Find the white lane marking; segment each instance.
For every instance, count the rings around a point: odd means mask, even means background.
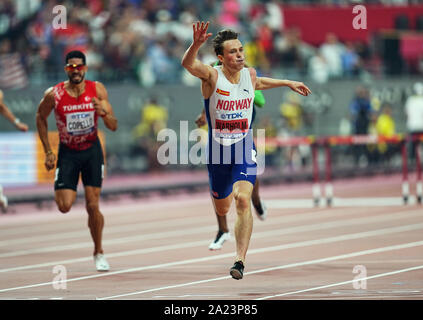
[[[337,207],[378,206],[403,206],[401,197],[360,198],[341,198],[335,197],[333,200],[333,207]],[[268,199],[264,200],[269,208],[275,209],[294,208],[314,208],[313,200],[310,198],[304,198],[302,199]],[[108,204],[102,211],[105,214],[114,214],[117,209],[121,212],[124,210],[126,214],[131,211],[138,212],[139,210],[139,204],[113,205]],[[143,204],[143,210],[150,207],[154,209],[165,207],[173,207],[176,205],[181,203],[181,200],[169,203],[165,202],[160,202]],[[17,234],[21,232],[25,232],[25,228],[32,228],[30,224],[18,227],[2,230],[2,235],[9,235]],[[86,214],[84,208],[76,208],[70,213],[74,221],[76,217],[80,219],[78,215],[82,215]],[[183,202],[185,206],[193,206],[205,203],[205,199],[193,199],[196,201],[190,201],[189,203]],[[63,238],[71,237],[73,235],[80,235],[80,230],[73,233],[66,233]],[[415,197],[410,196],[409,201],[409,205],[412,205],[416,203]],[[46,216],[46,218],[60,220],[59,214],[53,217],[51,216]],[[0,246],[9,245],[8,240],[0,241]],[[15,239],[16,243],[20,243],[25,242],[25,239]],[[324,200],[321,200],[321,207],[325,207]],[[53,236],[46,236],[45,240],[49,240]],[[186,222],[186,218],[180,218],[177,220],[184,220]],[[34,213],[35,216],[40,213]],[[30,218],[30,214],[28,214],[28,218]]]
[[[142,235],[123,237],[115,239],[111,239],[103,241],[103,245],[112,245],[133,242],[138,242],[144,240],[167,238],[171,236],[174,237],[181,235],[195,234],[202,233],[209,231],[213,231],[215,227],[208,226],[206,227],[198,227],[190,229],[187,229]],[[82,242],[65,245],[57,245],[53,246],[21,250],[14,250],[10,252],[1,253],[0,258],[5,258],[31,254],[52,252],[85,248],[89,248],[92,246],[92,242]],[[291,217],[296,221],[307,220],[314,216],[316,218],[322,218],[322,216],[319,212],[319,216],[315,215],[302,215],[301,218],[297,218]],[[405,213],[401,213],[401,217],[405,218],[407,214],[411,215],[420,214],[420,209]],[[281,217],[273,220],[272,223],[284,223],[289,221],[289,219]],[[389,214],[385,217],[393,217],[394,220],[399,217],[398,213]],[[340,214],[332,211],[331,216],[336,216]],[[379,219],[380,215],[376,217],[371,219]]]
[[[0,246],[7,246],[45,241],[53,240],[66,239],[77,237],[85,237],[87,234],[87,230],[84,228],[83,230],[68,232],[57,232],[50,234],[46,234],[38,236],[24,236],[16,239],[0,240]],[[104,230],[104,234],[110,235],[118,233],[125,233],[131,231],[136,231],[140,232],[150,228],[157,228],[158,221],[150,222],[140,221],[134,222],[134,221],[127,225],[119,225],[106,227],[108,228]],[[203,222],[205,221],[204,217],[193,217],[189,219],[185,218],[170,219],[165,222],[168,223],[174,227],[184,226],[185,227]],[[55,230],[50,230],[53,232]]]
[[[417,241],[419,242],[414,242],[402,244],[367,250],[329,257],[285,265],[274,267],[262,269],[244,273],[244,275],[248,275],[271,271],[297,267],[302,266],[321,263],[355,257],[365,255],[379,253],[388,251],[414,247],[419,246],[423,246],[423,241]],[[168,286],[156,288],[140,291],[121,294],[107,297],[97,298],[99,300],[105,300],[119,298],[164,290],[167,289],[172,289],[182,287],[227,279],[232,278],[229,276],[224,276],[226,277],[221,277],[197,281],[175,285]]]
[[[339,286],[352,283],[357,280],[352,279],[354,280],[350,280],[331,284],[300,290],[288,292],[284,293],[257,298],[256,300],[264,300],[273,298],[280,297],[302,293],[318,290],[323,289]],[[371,276],[360,278],[360,281],[373,279],[388,276],[406,272],[418,270],[423,269],[423,265],[419,265],[421,266],[417,266],[398,270],[384,273],[378,274]]]
[[[398,206],[404,206],[402,197],[366,197],[348,198],[334,197],[332,200],[332,207],[375,207]],[[315,208],[314,204],[313,199],[309,198],[303,198],[299,199],[274,199],[264,200],[268,208],[276,209],[291,208]],[[408,205],[413,205],[417,203],[415,197],[411,196],[409,198]],[[318,207],[326,207],[326,201],[323,197],[319,202]]]
[[[131,236],[125,237],[121,237],[116,239],[108,240],[103,241],[103,245],[113,245],[126,243],[131,242],[137,242],[143,240],[161,239],[165,238],[188,235],[203,233],[207,231],[211,231],[216,228],[212,226],[207,226],[205,227],[198,227],[190,229],[186,229],[173,231],[168,231],[143,235]],[[67,245],[59,245],[47,247],[38,248],[22,250],[8,252],[0,254],[0,258],[5,258],[31,254],[52,252],[85,248],[93,246],[92,242],[81,242],[79,243],[74,243]]]
[[[319,244],[336,242],[354,239],[364,238],[374,236],[420,229],[423,228],[423,224],[414,224],[398,227],[381,229],[372,231],[350,234],[320,239],[281,245],[250,250],[248,254],[250,255],[260,253],[277,251],[292,248],[296,248],[306,246],[310,246]],[[200,258],[196,258],[155,265],[131,268],[117,271],[68,279],[65,282],[71,282],[109,276],[126,273],[162,268],[180,265],[216,260],[229,257],[233,257],[233,253],[229,253],[227,254],[222,254],[214,256],[209,256]],[[43,286],[51,285],[55,282],[49,281],[51,282],[47,282],[10,288],[0,289],[0,293],[5,292]],[[220,279],[224,279],[228,277],[223,277]]]
[[[186,294],[182,295],[164,295],[154,296],[151,298],[164,299],[162,298],[171,299],[185,298],[192,297],[229,297],[232,295],[216,294]]]
[[[36,241],[45,241],[63,239],[67,239],[86,235],[86,230],[81,230],[79,231],[54,233],[40,236],[29,236],[21,235],[19,238],[15,239],[0,240],[0,246],[9,246],[17,244],[33,243]],[[290,208],[308,208],[310,203],[310,199],[288,199],[284,200],[274,199],[270,199],[265,201],[269,208],[277,209]],[[131,222],[130,225],[120,226],[110,226],[105,230],[105,234],[108,235],[124,231],[133,231],[139,228],[139,224],[142,224],[143,228],[149,226],[153,227],[157,222],[148,221],[148,222],[139,221],[136,223]],[[371,199],[376,199],[378,204],[383,205],[384,201],[390,202],[388,200],[397,201],[397,198],[352,198],[350,199],[342,199],[349,202],[351,206],[358,206],[357,201],[363,201],[360,205],[372,204],[365,201],[371,201]],[[188,220],[184,218],[171,219],[170,223],[175,226],[194,224],[197,220],[199,221],[204,220],[204,217],[193,217]],[[119,209],[125,211],[133,209],[132,204]],[[1,231],[3,236],[5,232],[11,231],[9,229]],[[319,211],[319,215],[323,215],[323,211]],[[87,243],[86,243],[84,247],[92,245]],[[26,228],[19,228],[24,232]],[[62,250],[68,249],[66,247],[61,249]],[[332,211],[327,211],[333,214],[333,209]],[[0,254],[0,258],[5,257]],[[336,197],[334,201],[338,201]]]
[[[81,205],[76,205],[70,212],[66,214],[66,219],[56,208],[48,211],[42,212],[38,210],[20,215],[0,215],[1,229],[7,226],[7,229],[1,231],[2,236],[6,235],[9,236],[24,232],[25,234],[27,228],[33,228],[34,222],[38,224],[41,222],[54,221],[61,221],[65,219],[72,222],[80,220],[81,216],[86,217],[87,215],[85,207]],[[149,209],[156,210],[168,208],[182,207],[187,208],[194,206],[211,204],[210,199],[199,198],[201,199],[191,198],[188,203],[186,197],[185,199],[162,201],[153,200],[133,203],[119,203],[119,201],[115,204],[109,202],[107,203],[100,203],[100,209],[103,214],[106,215],[122,218],[122,212],[129,213],[138,213],[141,205],[144,211],[148,211]]]
[[[421,216],[420,210],[400,214],[396,213],[373,217],[361,218],[360,217],[346,220],[314,224],[302,226],[285,228],[269,231],[270,230],[253,233],[252,240],[281,235],[286,235],[301,232],[305,232],[321,230],[345,226],[350,226],[364,224],[368,224],[374,222],[385,222],[395,220],[400,220],[414,217]],[[144,249],[139,249],[107,254],[108,258],[149,253],[170,250],[194,247],[197,246],[206,245],[206,240],[202,241],[184,242],[172,245],[167,245]],[[0,269],[0,273],[23,270],[58,265],[62,265],[93,260],[92,257],[80,258],[57,261],[46,263]],[[279,223],[285,223],[293,218],[289,219],[283,217],[272,219],[272,225]],[[147,235],[143,235],[141,240],[156,239],[156,233]],[[182,233],[183,235],[188,234],[194,230],[194,232],[202,233],[203,229],[195,228],[197,229],[189,229]],[[308,216],[298,220],[311,220]],[[64,250],[64,248],[54,247],[58,250]],[[169,233],[164,233],[166,238],[169,236]],[[211,232],[213,227],[208,227]],[[315,214],[313,217],[318,218]],[[163,235],[163,233],[158,234]]]
[[[32,244],[36,241],[66,239],[75,236],[81,236],[85,237],[87,233],[87,229],[71,232],[58,232],[52,229],[53,234],[39,236],[29,235],[20,235],[18,239],[8,239],[0,241],[0,246],[9,246],[13,244],[22,244],[27,242]],[[335,217],[340,215],[332,210],[319,210],[319,216],[313,215],[296,214],[284,215],[281,217],[273,217],[271,222],[282,222],[280,223],[308,221],[312,219]],[[157,226],[158,220],[145,222],[143,221],[136,221],[138,222],[131,221],[129,226],[110,226],[105,229],[105,235],[126,231],[137,230],[141,224],[143,228],[147,226]],[[170,220],[165,221],[175,227],[180,225],[186,226],[192,223],[204,221],[206,217],[200,216],[202,217],[190,217],[187,222],[187,217]],[[126,206],[120,209],[126,212]],[[63,219],[60,223],[65,223]],[[30,228],[35,229],[32,225]],[[0,234],[3,235],[3,230]],[[9,231],[7,228],[5,231]]]
[[[145,254],[179,249],[190,248],[198,246],[203,246],[205,247],[211,242],[206,240],[201,240],[201,241],[178,243],[173,245],[167,245],[141,249],[130,250],[116,253],[106,254],[107,259],[124,256]],[[0,273],[15,271],[20,271],[29,269],[46,267],[58,265],[66,265],[74,263],[81,262],[91,261],[94,259],[91,257],[84,257],[80,258],[50,262],[38,264],[23,266],[1,269],[0,268]]]

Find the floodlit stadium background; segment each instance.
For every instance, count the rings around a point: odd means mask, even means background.
[[[151,300],[205,300],[209,304],[223,300],[269,300],[292,299],[423,299],[422,232],[423,224],[418,195],[422,188],[416,181],[421,178],[420,154],[412,152],[405,108],[408,100],[420,93],[423,68],[423,2],[399,0],[346,1],[342,0],[308,1],[203,0],[81,0],[77,1],[1,0],[0,5],[0,88],[4,91],[6,103],[16,116],[29,125],[29,132],[17,132],[11,123],[0,116],[0,182],[9,201],[8,210],[0,213],[0,300],[123,299],[149,300],[146,306],[161,319],[163,304],[153,304]],[[303,99],[286,88],[263,91],[266,101],[264,108],[258,108],[254,129],[266,128],[265,169],[260,179],[260,194],[268,208],[268,218],[260,222],[253,212],[254,224],[243,281],[235,281],[227,274],[236,250],[233,231],[236,214],[233,205],[227,217],[232,237],[218,252],[207,250],[217,231],[216,219],[210,199],[205,165],[186,161],[188,153],[197,142],[188,140],[203,106],[199,81],[187,74],[180,65],[181,58],[192,39],[192,21],[209,20],[211,33],[227,27],[239,30],[249,64],[257,68],[260,75],[304,81],[311,89],[312,95]],[[77,48],[87,54],[89,69],[87,78],[105,83],[119,123],[117,132],[109,132],[101,123],[99,127],[107,161],[100,206],[105,217],[104,250],[111,267],[109,272],[97,273],[92,260],[92,243],[87,225],[82,185],[78,190],[78,201],[67,215],[60,214],[54,202],[53,173],[44,169],[44,157],[35,127],[35,113],[46,88],[66,79],[63,70],[65,52]],[[157,134],[163,129],[173,132],[172,145],[177,148],[178,163],[163,165],[157,162],[158,149],[168,141],[158,141]],[[352,111],[357,92],[373,109],[364,133],[356,134]],[[209,64],[216,59],[209,42],[200,52],[200,59]],[[54,117],[52,113],[48,119],[52,145],[58,144]],[[268,305],[259,305],[261,319],[275,314]],[[392,116],[384,112],[388,103]]]
[[[294,95],[287,89],[265,90],[266,106],[258,110],[254,128],[265,128],[267,137],[284,138],[298,136],[324,137],[355,134],[350,105],[360,87],[366,88],[373,111],[368,134],[379,134],[376,123],[385,103],[390,104],[395,134],[407,134],[405,106],[408,97],[414,94],[413,87],[423,73],[423,4],[419,1],[257,1],[250,0],[171,1],[43,1],[7,0],[0,3],[0,88],[5,92],[5,102],[18,117],[29,125],[30,133],[18,133],[4,118],[0,118],[0,181],[7,192],[12,187],[11,203],[22,201],[19,196],[19,186],[45,186],[52,181],[53,175],[46,173],[34,119],[37,106],[45,90],[65,78],[63,57],[68,50],[77,49],[86,52],[89,69],[87,78],[104,82],[119,122],[118,132],[110,133],[101,125],[106,147],[108,177],[205,170],[204,165],[178,163],[162,165],[155,160],[158,148],[157,133],[162,128],[174,129],[179,140],[187,139],[180,129],[186,125],[189,131],[195,128],[195,120],[203,106],[198,80],[187,74],[180,64],[180,58],[192,40],[192,22],[199,20],[211,21],[210,30],[214,35],[220,29],[228,27],[237,30],[244,45],[248,64],[256,67],[260,75],[304,81],[314,93],[306,98]],[[401,149],[394,146],[389,158],[382,144],[368,144],[360,147],[334,143],[332,147],[331,161],[333,177],[370,174],[389,174],[402,171]],[[278,183],[301,180],[312,181],[313,160],[310,146],[278,147],[269,144],[266,148],[266,173],[262,178],[265,183]],[[199,58],[208,63],[216,59],[210,42],[201,50]],[[324,150],[318,149],[317,160],[323,175],[325,168]],[[187,153],[196,140],[178,146],[178,154]],[[49,130],[55,131],[54,115],[49,116]],[[412,159],[408,159],[411,171],[416,167]],[[153,99],[159,107],[148,105]]]

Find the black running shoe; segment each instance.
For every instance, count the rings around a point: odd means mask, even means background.
[[[232,267],[230,270],[230,274],[234,279],[239,280],[243,278],[243,276],[244,266],[242,261],[237,261]]]

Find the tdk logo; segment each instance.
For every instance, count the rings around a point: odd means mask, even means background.
[[[238,113],[224,114],[221,115],[221,119],[236,119],[241,118],[243,117],[243,113],[241,112]]]
[[[71,114],[71,119],[84,119],[91,116],[89,113],[74,113],[76,114]]]

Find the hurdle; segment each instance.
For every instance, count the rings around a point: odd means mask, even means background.
[[[417,173],[416,182],[416,195],[417,201],[420,205],[422,202],[422,194],[421,167],[420,156],[419,147],[419,143],[416,143],[414,153],[415,151],[416,159],[416,175]]]
[[[319,145],[318,141],[317,141],[313,139],[312,144],[311,142],[312,156],[312,160],[313,182],[312,189],[313,203],[316,208],[319,205],[321,196],[320,179],[320,175],[318,159],[318,151]]]
[[[420,143],[423,139],[423,135],[419,134],[415,134],[413,135],[412,135],[410,140],[416,142],[414,146],[414,151],[416,162],[416,198],[418,203],[421,204],[422,202],[423,185],[422,184],[422,171],[420,150]]]
[[[311,150],[312,158],[312,180],[313,178],[312,192],[313,202],[314,206],[318,206],[320,202],[321,197],[320,182],[320,174],[318,160],[318,151],[320,143],[318,139],[314,136],[308,136],[281,137],[266,138],[266,144],[270,144],[271,146],[284,147],[292,147],[302,145],[306,145],[310,146]]]
[[[332,167],[331,162],[332,164],[331,155],[331,146],[328,142],[324,140],[323,145],[324,143],[325,157],[325,192],[326,204],[327,206],[331,206],[333,201],[333,195],[332,174]]]
[[[408,171],[407,150],[407,142],[406,144],[407,139],[403,141],[402,141],[401,145],[402,163],[402,186],[401,184],[402,191],[402,195],[403,203],[407,205],[409,197],[410,191],[409,186],[408,175]]]
[[[403,203],[408,205],[410,196],[410,190],[409,173],[407,151],[407,143],[415,141],[414,153],[416,158],[416,197],[417,203],[422,204],[423,200],[423,189],[421,157],[419,150],[420,142],[423,141],[423,134],[410,136],[405,137],[403,134],[397,134],[389,137],[374,135],[329,136],[323,137],[307,136],[285,137],[267,138],[265,142],[275,146],[284,147],[289,147],[303,145],[307,145],[311,147],[312,165],[312,200],[315,207],[319,206],[324,195],[325,206],[332,207],[334,198],[334,188],[332,182],[332,161],[331,148],[338,145],[363,145],[385,143],[400,145],[402,168],[402,179],[401,188]],[[325,173],[322,175],[319,167],[319,149],[323,147]]]
[[[412,134],[403,139],[401,146],[402,158],[403,165],[402,172],[403,172],[402,179],[402,196],[404,204],[408,204],[410,196],[410,186],[408,170],[407,144],[408,143],[413,144],[415,141],[414,147],[412,150],[415,156],[416,166],[416,200],[418,204],[422,204],[423,198],[422,170],[421,159],[420,150],[419,152],[420,143],[423,139],[423,134]]]
[[[326,161],[325,162],[326,166],[325,193],[327,207],[331,205],[333,201],[333,190],[331,174],[331,147],[335,145],[353,145],[387,143],[400,145],[402,162],[402,180],[401,187],[403,203],[408,204],[410,196],[410,189],[408,163],[407,150],[407,142],[416,141],[414,151],[416,158],[416,195],[417,203],[421,205],[423,198],[423,192],[422,173],[421,158],[419,150],[419,144],[423,139],[423,135],[417,135],[406,138],[401,134],[397,134],[390,137],[386,137],[375,135],[363,135],[341,136],[332,136],[322,140],[325,150]]]

